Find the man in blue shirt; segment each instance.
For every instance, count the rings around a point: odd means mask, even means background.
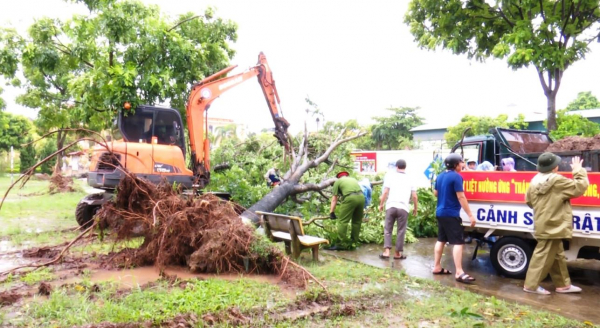
[[[471,227],[474,227],[476,222],[463,191],[463,181],[462,177],[459,173],[462,169],[463,158],[458,154],[454,153],[448,155],[444,161],[447,171],[439,175],[436,181],[434,195],[438,198],[436,214],[438,227],[438,239],[435,246],[435,261],[433,274],[451,274],[451,272],[441,267],[441,259],[445,244],[448,243],[453,246],[453,257],[456,270],[455,277],[456,281],[466,283],[470,283],[476,280],[462,270],[462,255],[464,243],[464,229],[460,215],[461,207],[468,214],[471,223]]]

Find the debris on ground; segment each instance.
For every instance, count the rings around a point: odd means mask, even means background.
[[[11,305],[19,300],[19,299],[23,296],[19,294],[11,291],[3,291],[5,292],[0,292],[0,306],[4,306]]]
[[[54,246],[50,247],[46,247],[34,248],[23,251],[23,257],[28,258],[45,258],[50,259],[54,258],[58,255],[60,254],[60,250],[55,247],[57,246]]]
[[[549,152],[570,151],[582,151],[600,149],[600,134],[592,137],[569,136],[550,144],[551,145],[545,150]]]
[[[279,274],[284,282],[291,283],[298,287],[306,287],[306,281],[310,274],[298,265],[288,265],[289,259],[285,257],[281,250],[262,237],[256,234],[253,227],[243,223],[236,210],[234,203],[219,198],[211,194],[205,194],[193,199],[183,196],[168,183],[154,184],[146,180],[127,175],[120,183],[115,201],[108,202],[100,209],[97,215],[100,225],[108,226],[117,235],[117,240],[128,239],[141,233],[145,240],[138,249],[126,249],[108,258],[117,266],[136,266],[155,265],[162,269],[168,266],[188,266],[192,272],[209,273],[263,273]]]
[[[51,194],[71,192],[75,192],[76,191],[73,185],[75,183],[71,177],[65,177],[59,173],[55,173],[50,177],[49,192]]]
[[[48,296],[51,294],[53,288],[51,287],[53,286],[46,282],[41,282],[38,289],[38,293],[39,295]]]

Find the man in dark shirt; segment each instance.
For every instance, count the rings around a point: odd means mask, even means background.
[[[451,274],[451,272],[441,267],[441,259],[446,242],[453,246],[453,257],[456,270],[455,277],[456,281],[465,283],[469,283],[476,280],[464,272],[462,266],[462,256],[464,241],[464,230],[460,216],[461,207],[468,215],[471,223],[471,227],[474,227],[476,222],[474,217],[470,210],[468,203],[463,190],[463,181],[462,177],[459,173],[462,169],[463,160],[460,155],[453,153],[448,155],[444,161],[447,171],[439,175],[436,181],[434,193],[438,200],[436,214],[438,226],[438,240],[435,246],[435,261],[433,274]]]

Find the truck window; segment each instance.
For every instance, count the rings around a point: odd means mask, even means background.
[[[147,143],[151,142],[152,130],[153,112],[149,111],[145,111],[140,109],[135,112],[134,114],[130,114],[126,116],[122,114],[121,131],[126,140],[130,142],[140,142]]]
[[[477,143],[473,144],[463,144],[462,149],[464,153],[463,159],[466,161],[467,160],[475,160],[477,164],[480,164],[480,155],[481,143]],[[461,150],[461,147],[458,147],[455,151],[455,152],[460,154]]]

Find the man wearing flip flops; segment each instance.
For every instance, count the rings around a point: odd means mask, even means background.
[[[384,231],[384,252],[378,256],[383,259],[389,259],[392,246],[392,234],[394,223],[397,223],[397,237],[396,241],[394,259],[407,259],[403,253],[403,249],[407,223],[410,199],[412,198],[413,202],[413,215],[417,215],[418,199],[416,189],[411,182],[409,177],[405,174],[406,164],[405,160],[401,159],[396,162],[396,171],[386,174],[383,185],[383,192],[380,198],[379,210],[382,211],[385,203],[386,209]]]
[[[438,227],[438,237],[434,251],[434,263],[433,274],[451,274],[450,271],[441,267],[441,259],[446,242],[453,246],[453,257],[456,270],[455,280],[462,283],[473,283],[475,279],[463,271],[462,264],[462,256],[464,244],[464,229],[460,215],[461,208],[466,212],[469,218],[471,227],[474,227],[476,222],[468,203],[463,188],[463,178],[459,173],[462,169],[463,159],[459,154],[451,153],[445,158],[444,163],[447,170],[438,176],[436,181],[434,194],[438,199],[437,204],[436,215]]]
[[[557,173],[561,158],[555,154],[547,152],[539,156],[537,167],[539,172],[532,180],[526,194],[527,205],[533,209],[534,217],[534,234],[537,244],[532,256],[527,273],[524,288],[524,292],[546,295],[551,293],[538,284],[549,274],[556,288],[556,293],[580,293],[582,288],[572,285],[567,268],[563,245],[563,239],[572,239],[572,212],[570,199],[583,195],[589,184],[586,171],[582,166],[583,160],[576,156],[572,160],[571,164],[573,179],[569,179]]]

